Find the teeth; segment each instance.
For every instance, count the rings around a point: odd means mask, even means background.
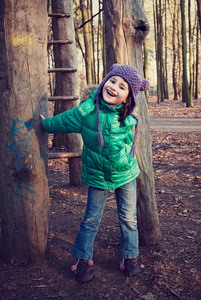
[[[114,96],[116,95],[109,90],[107,90],[108,94],[112,96],[112,97],[116,97]]]

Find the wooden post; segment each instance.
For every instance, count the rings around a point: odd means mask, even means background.
[[[46,36],[47,28],[47,1],[33,0],[22,1],[2,0],[0,4],[0,106],[0,132],[1,136],[0,149],[0,197],[2,211],[1,216],[1,256],[4,261],[15,265],[26,264],[43,259],[46,253],[48,233],[49,209],[49,194],[48,181],[46,175],[46,168],[48,157],[48,143],[47,136],[42,129],[39,116],[40,112],[47,115],[47,56],[46,52],[47,44]]]

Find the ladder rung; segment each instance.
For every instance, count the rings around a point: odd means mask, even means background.
[[[77,151],[75,152],[65,152],[53,153],[49,153],[49,154],[48,158],[51,159],[65,158],[80,157],[82,155],[82,151]]]
[[[47,45],[48,43],[48,45],[61,44],[71,44],[74,42],[71,40],[55,40],[53,41],[48,41]]]
[[[73,97],[73,95],[71,96],[56,96],[48,97],[48,101],[63,101],[78,100],[79,98],[79,96],[75,95]]]
[[[59,72],[67,72],[68,73],[75,72],[78,70],[74,68],[54,68],[52,69],[48,69],[48,73]]]
[[[61,17],[65,17],[69,18],[70,16],[70,14],[62,13],[48,13],[48,17],[59,17],[57,18]]]

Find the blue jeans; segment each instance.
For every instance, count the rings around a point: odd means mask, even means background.
[[[136,204],[136,180],[135,180],[125,185],[120,187],[115,190],[117,209],[119,220],[121,235],[121,251],[123,259],[134,258],[138,256],[138,231],[137,227]],[[78,232],[75,242],[72,254],[75,258],[79,259],[92,260],[93,254],[93,246],[96,235],[100,224],[106,201],[108,193],[108,191],[92,187],[88,187],[88,198],[86,210],[84,217],[80,224],[80,229]]]

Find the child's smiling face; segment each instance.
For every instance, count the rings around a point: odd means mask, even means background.
[[[106,82],[103,87],[102,93],[104,101],[110,106],[116,107],[122,103],[126,103],[126,100],[128,96],[129,92],[129,86],[128,84],[122,77],[118,76],[111,76]]]

